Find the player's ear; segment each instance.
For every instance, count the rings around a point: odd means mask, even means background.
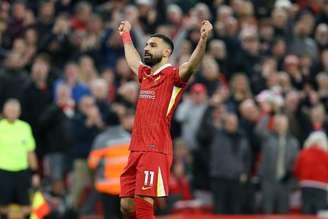
[[[165,50],[164,48],[164,57],[169,57],[171,55],[172,51],[170,48],[166,48]]]

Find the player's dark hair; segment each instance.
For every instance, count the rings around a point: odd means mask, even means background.
[[[171,50],[171,54],[172,54],[174,49],[174,45],[171,39],[165,35],[164,34],[156,33],[154,34],[153,34],[149,37],[156,37],[161,39],[169,46]]]

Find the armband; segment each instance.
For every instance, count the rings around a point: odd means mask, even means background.
[[[125,32],[121,35],[123,43],[124,44],[131,43],[132,41],[130,34],[130,32]]]

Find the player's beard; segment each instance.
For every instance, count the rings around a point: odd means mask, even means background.
[[[143,60],[145,64],[151,67],[160,62],[161,62],[162,58],[162,56],[156,56],[149,54],[148,53],[146,57],[144,54]]]

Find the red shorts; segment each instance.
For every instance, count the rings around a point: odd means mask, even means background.
[[[128,163],[123,172],[120,178],[121,192],[120,197],[133,197],[137,195],[155,197],[164,197],[168,195],[168,186],[170,174],[170,169],[172,162],[172,155],[165,154],[156,152],[138,152],[132,151],[129,156]]]

